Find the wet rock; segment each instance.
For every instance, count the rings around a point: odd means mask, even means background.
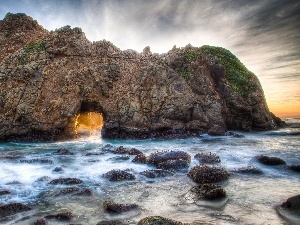
[[[291,165],[287,167],[290,168],[288,169],[295,171],[293,172],[298,172],[299,174],[300,170],[300,165]]]
[[[4,185],[22,185],[22,183],[18,181],[11,181],[13,182],[9,182]]]
[[[162,152],[157,152],[150,154],[150,156],[148,158],[148,163],[155,164],[153,165],[157,165],[160,163],[164,162],[168,160],[177,160],[181,159],[187,162],[188,163],[190,163],[191,159],[191,156],[187,153],[183,151],[164,151]]]
[[[48,164],[53,164],[53,161],[48,159],[30,159],[28,160],[20,160],[21,163],[31,163],[29,164],[33,163],[37,163]]]
[[[241,134],[231,131],[227,131],[225,134],[225,136],[230,136],[238,138],[244,138],[245,136]]]
[[[188,176],[188,177],[192,179],[194,182],[202,184],[205,183],[212,183],[224,181],[228,179],[229,178],[229,174],[227,170],[223,167],[219,166],[210,166],[202,164],[200,165],[195,166],[189,171]]]
[[[112,201],[106,201],[103,203],[103,207],[107,212],[114,213],[121,213],[139,209],[139,206],[136,204],[119,204]]]
[[[218,136],[223,136],[225,134],[226,130],[226,128],[222,126],[218,125],[215,125],[209,129],[208,132],[209,135]]]
[[[74,216],[71,212],[62,212],[64,213],[55,214],[51,214],[44,217],[47,219],[56,219],[62,221],[67,221],[71,220]]]
[[[28,206],[21,203],[12,203],[8,204],[0,206],[0,215],[3,216],[15,214],[20,212],[27,211],[31,210],[32,208]]]
[[[46,219],[42,218],[40,219],[38,219],[35,223],[34,221],[33,225],[48,225],[48,221]]]
[[[74,155],[74,153],[73,153],[67,149],[63,148],[62,148],[58,150],[57,151],[52,153],[52,154],[61,155]]]
[[[110,181],[114,181],[131,180],[135,180],[135,176],[134,175],[129,173],[125,171],[119,170],[112,170],[108,172],[104,174],[103,173],[103,177],[108,179]]]
[[[133,158],[132,162],[141,163],[142,164],[146,164],[147,162],[147,157],[143,154],[139,154],[134,157],[136,158]]]
[[[253,166],[246,166],[248,167],[243,167],[232,170],[230,172],[242,174],[245,174],[260,175],[264,173],[258,168]]]
[[[65,184],[69,185],[74,184],[79,184],[83,183],[83,181],[79,179],[75,178],[57,178],[59,179],[55,179],[50,182],[50,184],[55,184],[53,185],[61,184]]]
[[[53,172],[63,172],[63,171],[62,167],[55,167],[53,170]]]
[[[114,154],[122,154],[135,155],[142,154],[142,152],[140,150],[133,148],[129,150],[122,146],[118,147],[116,150],[112,151]]]
[[[285,165],[286,163],[285,161],[277,157],[271,157],[263,155],[259,155],[261,156],[257,156],[256,158],[258,161],[259,162],[265,165],[269,165],[273,166],[278,165]]]
[[[118,156],[116,157],[111,158],[108,160],[111,160],[115,162],[121,161],[125,161],[130,159],[130,156]]]
[[[117,221],[119,220],[113,220],[109,221],[105,220],[107,221],[101,221],[96,224],[99,225],[129,225],[129,223],[127,222]]]
[[[215,163],[219,163],[221,162],[220,158],[217,154],[209,152],[210,153],[206,152],[200,152],[202,153],[198,153],[193,157],[198,160],[199,160],[200,163],[208,163],[212,164]]]
[[[51,178],[48,176],[44,176],[39,178],[34,182],[45,182],[50,180]]]
[[[0,196],[5,195],[11,194],[12,193],[8,190],[0,190]]]
[[[217,214],[212,214],[212,216],[218,219],[226,221],[233,222],[235,223],[239,221],[239,219],[233,216],[225,214],[215,213]]]
[[[92,196],[92,191],[89,189],[85,189],[80,191],[77,193],[73,195],[77,196]]]
[[[148,178],[157,178],[164,177],[173,176],[174,174],[173,172],[166,170],[160,169],[157,169],[153,170],[147,170],[139,173],[142,175]]]
[[[68,194],[76,192],[78,192],[80,189],[76,187],[68,187],[70,188],[65,188],[60,190],[55,196],[55,197]]]
[[[289,198],[283,203],[282,203],[281,207],[286,208],[284,209],[295,210],[300,210],[300,194]]]
[[[88,152],[90,153],[86,153],[85,156],[98,156],[103,154],[105,153],[99,152]]]
[[[189,191],[189,197],[191,197],[194,201],[203,200],[217,200],[224,199],[226,196],[226,192],[221,186],[212,184],[205,184],[197,186],[191,188]]]
[[[159,216],[151,216],[144,218],[138,222],[138,225],[184,225],[181,222],[166,218]]]
[[[157,166],[158,169],[171,170],[180,170],[185,169],[189,167],[189,163],[187,161],[180,159],[176,160],[169,160],[159,163]]]

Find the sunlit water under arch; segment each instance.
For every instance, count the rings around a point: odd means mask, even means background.
[[[207,135],[192,138],[168,140],[160,139],[132,140],[102,139],[99,133],[69,141],[45,143],[24,143],[18,142],[0,143],[0,190],[10,190],[12,194],[0,196],[0,205],[16,202],[24,203],[31,206],[34,210],[6,217],[0,217],[0,224],[31,224],[38,219],[48,214],[71,210],[75,216],[71,222],[51,221],[50,224],[68,224],[72,223],[95,224],[101,220],[120,219],[128,220],[132,224],[136,224],[142,218],[152,215],[159,215],[184,222],[201,221],[211,222],[215,224],[262,224],[283,225],[291,224],[276,212],[276,207],[289,197],[300,194],[300,175],[281,166],[271,167],[260,165],[252,158],[262,154],[279,157],[285,160],[288,164],[300,164],[300,128],[287,128],[276,131],[244,133],[245,138],[223,137],[214,137]],[[150,179],[138,174],[145,170],[155,168],[149,165],[132,163],[133,155],[127,160],[121,160],[115,157],[121,156],[102,151],[108,144],[116,147],[121,146],[138,149],[147,155],[155,151],[170,150],[182,150],[188,152],[192,157],[190,168],[198,163],[193,156],[200,151],[208,151],[216,153],[221,156],[221,165],[230,170],[241,167],[251,165],[259,167],[264,173],[263,175],[232,175],[223,186],[228,195],[228,200],[224,207],[218,209],[187,202],[184,198],[189,189],[196,185],[186,176],[186,172],[176,173],[174,177]],[[50,185],[48,181],[61,177],[73,177],[81,179],[85,182],[79,185],[70,185],[92,190],[94,196],[88,197],[65,195],[55,196],[65,185]],[[140,205],[141,210],[132,214],[112,215],[104,212],[102,205],[104,201],[111,199],[119,203],[136,203]],[[128,171],[136,176],[136,181],[111,182],[101,176],[112,169],[119,169]],[[61,148],[66,148],[75,154],[63,156],[51,154]],[[54,163],[25,163],[20,161],[31,159],[48,159]],[[45,176],[51,177],[47,182],[37,182],[38,179]],[[63,172],[53,172],[54,167],[61,167]],[[85,156],[86,153],[104,153],[99,155]],[[18,158],[8,159],[2,156],[18,156]],[[13,184],[14,180],[20,184]]]

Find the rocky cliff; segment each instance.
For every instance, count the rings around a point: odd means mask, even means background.
[[[82,112],[93,111],[103,113],[105,122],[102,131],[104,137],[118,138],[164,137],[180,135],[193,135],[208,132],[214,134],[223,133],[226,129],[251,130],[275,129],[276,125],[268,109],[259,80],[232,54],[227,50],[219,47],[204,46],[197,48],[189,45],[183,48],[174,48],[165,54],[152,54],[148,46],[141,54],[131,50],[122,51],[107,41],[89,42],[80,28],[63,27],[49,32],[25,14],[9,14],[0,23],[0,140],[23,139],[56,139],[74,136],[75,115]]]

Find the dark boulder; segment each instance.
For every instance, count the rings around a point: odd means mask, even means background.
[[[158,169],[154,170],[147,170],[140,173],[142,175],[148,178],[157,178],[164,177],[173,176],[174,174],[173,172],[166,170],[161,169]]]
[[[226,130],[226,128],[222,126],[218,125],[215,125],[209,129],[208,132],[209,135],[218,136],[223,136],[225,134]]]
[[[176,160],[169,160],[159,163],[157,166],[158,169],[171,170],[180,170],[185,169],[189,167],[189,163],[187,161],[180,159]]]
[[[21,203],[12,203],[8,204],[0,206],[0,214],[1,216],[5,216],[15,214],[20,212],[32,210],[32,208],[28,206]]]
[[[119,220],[113,220],[109,221],[105,220],[107,221],[101,221],[96,224],[99,225],[129,225],[129,223],[127,222],[117,221]]]
[[[55,196],[55,197],[63,195],[66,195],[72,193],[78,192],[80,189],[76,187],[68,187],[70,188],[65,188],[60,190]]]
[[[295,171],[293,172],[298,172],[299,174],[300,170],[300,165],[299,164],[297,165],[292,165],[288,166],[289,169]]]
[[[115,162],[124,161],[131,159],[130,158],[130,156],[115,156],[117,157],[113,157],[108,160],[111,160]]]
[[[74,153],[73,153],[67,149],[63,148],[60,149],[55,152],[53,152],[53,154],[60,155],[74,155]]]
[[[193,198],[194,201],[201,200],[217,200],[224,199],[226,196],[226,192],[221,186],[212,184],[205,184],[197,186],[191,188],[189,192],[192,194]]]
[[[40,219],[38,219],[35,223],[34,221],[33,225],[48,225],[48,223],[46,219],[42,218]]]
[[[253,166],[246,166],[248,167],[243,167],[232,170],[229,172],[242,174],[246,174],[259,175],[264,173],[258,168]]]
[[[238,138],[244,138],[245,136],[241,134],[231,131],[227,131],[225,134],[225,136],[230,136]]]
[[[200,152],[202,153],[198,153],[193,157],[196,159],[201,163],[208,163],[212,164],[215,163],[219,163],[221,162],[220,157],[216,154],[211,152],[207,153],[209,152]]]
[[[138,155],[143,153],[139,150],[134,148],[132,148],[129,150],[126,148],[122,146],[118,147],[116,150],[112,151],[115,154],[123,154],[134,155]]]
[[[7,190],[0,190],[0,196],[3,195],[11,194],[11,191]]]
[[[74,194],[76,196],[92,196],[92,191],[89,189],[84,189],[80,191],[79,192]]]
[[[62,212],[64,213],[52,214],[45,216],[46,219],[56,219],[62,221],[67,221],[71,220],[74,216],[71,212]]]
[[[119,204],[112,201],[106,201],[103,203],[103,207],[107,212],[114,213],[121,213],[130,211],[139,209],[139,206],[136,204]]]
[[[63,172],[63,171],[62,167],[55,167],[53,170],[53,172]]]
[[[286,163],[285,161],[277,157],[271,157],[263,155],[259,155],[261,156],[257,156],[256,158],[258,161],[259,162],[265,165],[275,166],[276,165],[285,165]]]
[[[98,156],[103,154],[105,153],[99,152],[88,152],[90,153],[86,153],[85,156]]]
[[[148,216],[150,217],[143,218],[143,219],[139,221],[137,225],[184,225],[181,222],[166,218],[159,216]]]
[[[135,158],[131,161],[134,162],[144,164],[148,163],[147,162],[147,157],[143,154],[139,154],[135,156]]]
[[[36,163],[49,164],[53,164],[53,161],[48,159],[31,159],[27,160],[20,160],[21,163],[31,163],[29,164]]]
[[[165,151],[161,152],[157,152],[150,154],[150,156],[148,158],[148,162],[152,164],[157,165],[160,163],[164,162],[168,160],[177,160],[181,159],[187,162],[188,163],[190,163],[191,160],[191,156],[187,153],[183,151]]]
[[[79,184],[83,183],[83,181],[79,179],[75,178],[57,178],[59,179],[55,179],[50,182],[50,184],[55,184],[53,185],[61,184],[65,184],[70,185],[75,184]]]
[[[119,170],[112,170],[108,172],[104,174],[103,173],[103,177],[108,179],[110,181],[114,181],[131,180],[135,180],[135,176],[134,175],[129,173],[125,171]]]
[[[293,210],[300,210],[300,194],[289,198],[283,203],[282,202],[281,207],[286,209]]]
[[[4,185],[23,185],[21,182],[17,181],[11,181],[13,182],[9,182]]]
[[[189,171],[188,176],[188,177],[192,179],[194,182],[202,184],[205,183],[212,183],[224,181],[228,179],[229,178],[229,174],[227,170],[223,167],[219,166],[210,166],[202,164],[200,165],[195,166]]]

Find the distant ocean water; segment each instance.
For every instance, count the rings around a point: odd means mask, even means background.
[[[227,136],[218,137],[206,135],[191,138],[167,140],[161,139],[133,140],[123,140],[103,139],[98,135],[71,141],[44,143],[30,143],[18,142],[0,143],[0,190],[9,190],[12,194],[0,195],[0,206],[10,203],[17,202],[30,205],[34,210],[6,217],[0,217],[0,224],[31,224],[38,219],[48,214],[64,211],[71,211],[75,216],[71,223],[94,224],[102,220],[123,219],[134,225],[142,218],[152,215],[159,215],[184,222],[205,221],[217,224],[291,224],[285,218],[277,213],[276,207],[290,197],[300,193],[300,174],[290,170],[285,166],[266,166],[257,162],[254,157],[259,155],[276,156],[286,161],[287,165],[300,164],[300,118],[288,118],[286,123],[293,123],[293,126],[274,131],[241,133],[246,137],[238,138]],[[221,165],[230,170],[251,165],[257,167],[263,171],[263,175],[232,174],[226,183],[222,184],[228,195],[228,199],[224,207],[218,208],[210,207],[205,204],[188,203],[184,197],[190,188],[196,185],[186,176],[186,172],[176,173],[174,177],[152,179],[142,176],[140,172],[155,168],[149,165],[132,163],[133,156],[128,160],[118,160],[115,154],[107,152],[99,155],[85,156],[88,152],[101,152],[102,148],[108,144],[117,147],[121,146],[138,149],[147,155],[157,151],[170,150],[180,150],[188,152],[192,156],[191,167],[200,163],[192,157],[197,153],[204,151],[218,154],[221,159]],[[55,195],[66,185],[50,185],[49,180],[61,177],[72,177],[81,179],[85,183],[78,185],[70,185],[82,188],[90,188],[93,193],[93,197],[82,197],[67,195]],[[120,203],[138,203],[141,207],[141,211],[137,214],[111,215],[103,211],[102,202],[110,199]],[[101,176],[112,169],[126,170],[135,175],[137,179],[133,181],[111,182]],[[61,148],[67,148],[75,155],[63,156],[51,154]],[[31,160],[33,159],[41,159],[50,161],[28,163],[22,160]],[[54,167],[61,167],[63,172],[53,172]],[[71,224],[53,220],[50,224]],[[49,177],[47,182],[37,180],[45,176]],[[294,218],[294,225],[299,222],[298,218]]]

